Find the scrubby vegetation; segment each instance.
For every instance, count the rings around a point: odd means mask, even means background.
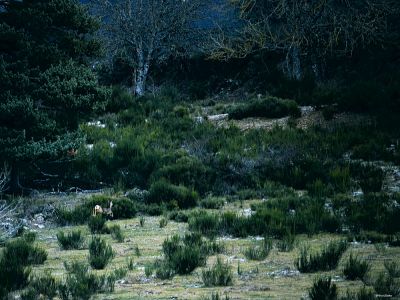
[[[304,246],[301,249],[299,258],[296,260],[295,264],[299,271],[306,273],[311,272],[332,270],[336,268],[338,264],[341,257],[346,250],[348,246],[347,241],[333,241],[323,248],[321,252],[315,253],[310,253],[308,247]]]
[[[83,236],[81,231],[77,230],[78,231],[73,231],[69,232],[66,234],[62,231],[60,231],[57,235],[57,239],[60,246],[63,250],[79,249],[83,248],[85,240],[84,236]]]
[[[365,277],[370,268],[370,266],[368,262],[364,261],[361,260],[351,254],[348,260],[345,265],[344,270],[343,268],[343,273],[346,279],[350,280],[354,280],[358,279],[363,280]]]
[[[114,258],[115,254],[111,247],[104,240],[99,237],[94,236],[90,242],[89,245],[89,262],[91,266],[95,269],[104,269],[107,264]]]
[[[400,108],[399,39],[399,3],[391,0],[323,1],[316,6],[297,1],[210,1],[217,6],[223,2],[229,9],[210,8],[208,1],[192,0],[167,3],[147,5],[145,1],[129,1],[116,7],[112,1],[107,9],[90,6],[102,1],[54,0],[0,1],[0,299],[92,299],[98,293],[106,293],[99,298],[196,298],[202,296],[213,299],[230,298],[305,298],[316,299],[374,299],[382,295],[399,296],[400,196],[400,128],[398,124]],[[219,286],[236,285],[228,295]],[[119,294],[112,295],[116,280],[122,279],[117,286]],[[189,8],[202,8],[202,14]]]
[[[208,287],[213,286],[228,286],[233,284],[233,273],[229,265],[229,264],[223,262],[221,258],[218,257],[216,262],[211,268],[202,271],[202,278],[204,285]]]

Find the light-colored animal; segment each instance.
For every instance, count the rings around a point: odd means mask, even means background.
[[[95,216],[100,215],[98,214],[103,214],[110,217],[113,217],[112,207],[113,205],[112,200],[110,203],[110,207],[108,208],[103,208],[99,205],[97,205],[93,208],[92,215]]]

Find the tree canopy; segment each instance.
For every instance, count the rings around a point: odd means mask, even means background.
[[[3,160],[8,161],[12,168],[12,185],[14,189],[19,186],[18,171],[22,164],[42,159],[56,158],[66,154],[68,149],[76,149],[83,139],[77,131],[79,119],[106,101],[108,94],[108,89],[99,87],[96,76],[88,66],[100,53],[100,43],[93,36],[99,25],[96,19],[90,16],[87,9],[76,0],[25,0],[1,2],[0,19],[0,153]]]

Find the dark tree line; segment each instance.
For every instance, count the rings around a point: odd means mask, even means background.
[[[94,110],[97,106],[99,109],[108,97],[108,90],[98,85],[96,76],[90,68],[90,63],[99,55],[101,47],[99,41],[92,36],[99,29],[99,24],[77,0],[34,0],[14,1],[1,1],[0,20],[0,155],[11,168],[11,191],[20,191],[19,173],[28,166],[41,160],[55,159],[66,156],[68,150],[76,149],[83,140],[77,129],[80,119]]]

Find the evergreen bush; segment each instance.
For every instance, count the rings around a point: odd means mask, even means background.
[[[62,231],[58,232],[57,235],[57,239],[61,249],[66,250],[78,249],[82,249],[84,245],[85,239],[80,230],[75,230],[77,231],[73,231],[66,234]]]
[[[206,287],[219,286],[227,286],[232,285],[233,281],[233,273],[230,267],[227,263],[224,263],[220,257],[218,257],[216,262],[211,268],[202,271],[202,278],[203,282]]]
[[[109,262],[114,258],[115,254],[111,247],[104,240],[99,237],[94,236],[90,242],[89,245],[89,262],[92,268],[97,269],[104,269]]]
[[[344,267],[343,272],[344,275],[346,279],[350,280],[354,280],[358,279],[362,280],[366,277],[365,276],[370,269],[370,266],[368,262],[364,261],[361,260],[356,257],[354,257],[351,253],[350,256]]]

